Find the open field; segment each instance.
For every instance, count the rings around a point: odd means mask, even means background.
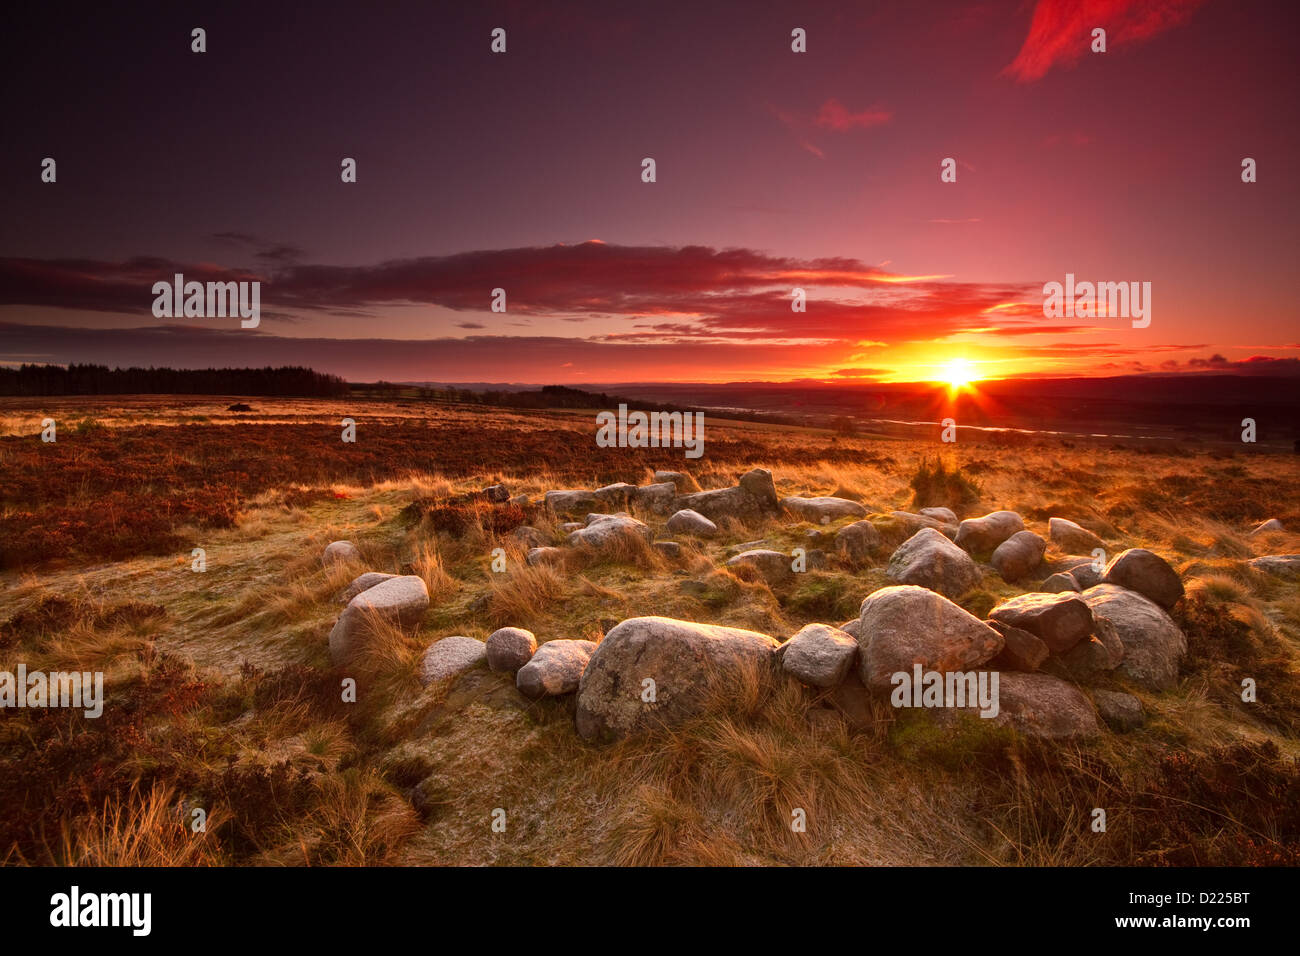
[[[528,412],[469,406],[248,399],[252,412],[226,412],[234,399],[144,397],[4,401],[0,406],[0,668],[104,670],[107,702],[100,720],[57,709],[0,712],[0,858],[25,863],[252,864],[1298,864],[1300,851],[1300,587],[1247,566],[1255,555],[1300,553],[1295,530],[1247,534],[1267,517],[1300,529],[1300,457],[1260,452],[993,435],[978,441],[838,437],[827,431],[709,420],[703,459],[685,460],[680,449],[597,448],[592,412]],[[889,511],[947,504],[962,518],[1010,508],[1043,535],[1049,516],[1070,517],[1117,548],[1150,547],[1178,569],[1188,593],[1173,613],[1190,645],[1175,687],[1159,693],[1107,679],[1142,700],[1145,725],[1080,743],[1050,743],[977,723],[952,730],[874,699],[856,710],[793,681],[740,694],[685,727],[598,747],[574,734],[573,696],[526,700],[509,677],[482,669],[423,690],[416,675],[423,650],[447,634],[483,638],[501,625],[524,626],[545,640],[602,637],[615,622],[648,614],[747,628],[784,640],[809,623],[840,624],[886,579],[889,548],[861,567],[834,555],[784,589],[724,566],[736,543],[760,540],[783,552],[807,545],[811,525],[786,518],[729,523],[677,563],[650,549],[615,560],[574,559],[557,566],[527,566],[509,527],[488,527],[474,516],[456,528],[404,511],[412,502],[455,498],[498,482],[536,502],[547,490],[649,482],[654,469],[687,471],[703,489],[731,486],[750,467],[770,469],[779,495],[831,495],[860,502],[895,545]],[[358,670],[358,702],[344,704],[325,638],[342,609],[337,594],[362,570],[421,575],[432,600],[418,633],[385,632]],[[957,601],[977,616],[1049,576],[1064,555],[1052,549],[1034,579],[1010,585],[985,564],[982,582]],[[967,500],[917,499],[912,478],[938,455],[974,488]],[[327,570],[320,552],[340,538],[356,542],[363,560]],[[180,825],[179,807],[205,809],[208,831],[196,837]],[[561,522],[537,509],[526,521],[558,544]],[[807,811],[808,833],[790,832],[791,807]],[[40,420],[58,420],[58,442],[40,442]],[[344,416],[357,421],[356,444],[338,440]],[[1258,702],[1240,700],[1244,677],[1258,681]],[[1095,807],[1107,809],[1106,833],[1089,830]],[[191,571],[191,548],[206,550],[207,571]],[[507,571],[490,568],[496,547],[506,549]],[[499,807],[510,822],[504,834],[490,827]],[[663,517],[638,514],[663,537]]]

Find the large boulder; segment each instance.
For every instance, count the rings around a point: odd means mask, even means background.
[[[427,585],[423,579],[415,574],[390,578],[360,592],[351,599],[329,634],[329,647],[332,660],[337,664],[345,664],[363,650],[376,625],[382,623],[410,630],[419,626],[430,603]]]
[[[1027,631],[996,620],[991,620],[987,623],[1004,636],[1005,646],[992,661],[990,666],[1002,670],[1012,670],[1028,672],[1036,672],[1047,659],[1050,653],[1048,646],[1041,639]]]
[[[587,513],[600,507],[600,502],[592,492],[587,490],[556,490],[546,492],[544,496],[544,506],[550,511],[557,515],[570,515]]]
[[[1140,593],[1165,609],[1171,608],[1184,595],[1184,587],[1177,573],[1163,558],[1146,549],[1135,548],[1123,551],[1109,562],[1102,577],[1102,582],[1127,588]]]
[[[342,604],[347,604],[357,595],[373,586],[398,576],[394,574],[378,572],[367,572],[354,579],[340,595],[339,600]]]
[[[486,659],[486,649],[483,642],[470,637],[456,635],[445,637],[431,645],[422,657],[419,669],[419,681],[424,687],[436,682],[449,680],[480,666]]]
[[[954,538],[957,532],[958,525],[933,515],[920,514],[898,510],[890,512],[889,517],[893,519],[894,523],[903,529],[904,534],[911,536],[921,529],[929,528],[939,531],[946,537],[950,539]]]
[[[851,500],[835,497],[788,497],[779,501],[782,508],[797,519],[817,524],[826,524],[844,517],[864,518],[867,514],[867,509],[859,503]]]
[[[1086,683],[1094,681],[1117,668],[1124,658],[1125,648],[1116,628],[1103,618],[1095,618],[1093,632],[1055,660],[1055,664],[1063,674],[1076,681]]]
[[[990,562],[1003,578],[1009,582],[1017,581],[1035,571],[1040,564],[1046,549],[1046,542],[1038,535],[1031,531],[1025,530],[1014,534],[995,549]]]
[[[742,476],[737,486],[677,496],[673,508],[694,510],[716,522],[725,518],[734,518],[742,521],[775,515],[778,510],[778,501],[771,473],[764,469],[754,469]]]
[[[1058,549],[1067,553],[1090,552],[1094,549],[1106,547],[1104,542],[1094,533],[1067,519],[1052,516],[1048,521],[1049,538]]]
[[[881,534],[869,520],[859,520],[845,526],[835,534],[835,546],[842,556],[852,564],[862,564],[869,560],[872,554],[881,545]]]
[[[537,648],[537,642],[533,633],[525,629],[514,627],[504,627],[493,632],[485,642],[487,663],[491,671],[514,674],[531,659]]]
[[[903,584],[926,587],[954,598],[978,586],[982,579],[982,574],[972,558],[937,530],[930,528],[923,528],[899,546],[891,556],[886,573],[890,580]]]
[[[354,544],[349,541],[343,540],[330,543],[324,550],[322,554],[322,563],[327,569],[343,564],[361,561],[361,554]]]
[[[627,507],[632,497],[637,490],[637,486],[624,482],[618,482],[594,490],[592,494],[601,505],[606,508],[613,507],[623,508]]]
[[[958,524],[958,517],[952,510],[946,507],[935,506],[922,508],[918,512],[920,516],[931,518],[945,524],[950,524],[954,525]]]
[[[1094,707],[1079,688],[1072,684],[1047,674],[1008,671],[1000,674],[998,699],[999,713],[992,721],[997,725],[1008,725],[1025,734],[1050,740],[1065,740],[1089,737],[1101,732]]]
[[[803,683],[822,688],[834,687],[844,680],[855,662],[858,654],[858,642],[854,637],[834,627],[815,623],[804,627],[780,647],[780,658],[783,671]]]
[[[989,614],[990,618],[1027,631],[1041,639],[1053,654],[1064,654],[1093,631],[1093,614],[1079,594],[1067,592],[1050,594],[1035,592],[1016,596],[994,607]]]
[[[671,534],[679,534],[692,535],[700,537],[714,537],[718,532],[718,527],[713,521],[696,511],[689,509],[683,509],[674,513],[667,521],[666,528]]]
[[[972,553],[980,553],[991,552],[1003,542],[1019,531],[1025,530],[1023,520],[1018,513],[1004,510],[990,513],[980,517],[963,520],[958,527],[955,542],[958,546]]]
[[[777,642],[769,636],[746,630],[656,617],[641,617],[623,621],[608,632],[591,657],[581,680],[577,698],[576,729],[585,740],[623,737],[661,724],[670,726],[699,715],[714,701],[739,694],[754,675],[771,669]],[[645,700],[651,687],[654,700]]]
[[[1138,592],[1111,584],[1103,583],[1085,590],[1080,596],[1089,606],[1094,617],[1104,620],[1114,627],[1123,646],[1123,658],[1117,670],[1143,686],[1158,690],[1169,689],[1176,684],[1180,664],[1187,651],[1186,637],[1177,625],[1160,606]]]
[[[750,566],[755,568],[766,583],[772,586],[781,586],[790,582],[794,574],[791,557],[781,552],[764,549],[751,549],[743,552],[727,560],[727,567]]]
[[[660,482],[634,488],[631,496],[632,504],[645,511],[655,514],[667,514],[672,508],[672,504],[676,494],[676,485],[672,482]]]
[[[640,520],[625,515],[590,515],[587,526],[569,534],[565,542],[572,547],[586,548],[600,552],[609,552],[636,545],[640,542],[649,543],[653,538],[653,531]]]
[[[912,673],[914,665],[920,664],[924,670],[944,672],[971,670],[989,661],[1003,649],[1005,639],[998,632],[946,598],[924,587],[903,585],[883,588],[868,596],[861,606],[859,636],[859,673],[864,684],[873,690],[888,691],[893,685],[891,678],[897,672]]]
[[[536,699],[545,696],[559,696],[577,692],[582,675],[597,646],[595,642],[584,640],[553,640],[542,644],[528,662],[516,674],[516,685],[520,692],[528,697]]]

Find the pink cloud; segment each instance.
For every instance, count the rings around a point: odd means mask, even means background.
[[[1002,72],[1020,82],[1029,83],[1040,79],[1055,66],[1070,66],[1090,51],[1092,31],[1096,28],[1106,29],[1107,50],[1143,42],[1186,22],[1203,0],[1038,0],[1033,13],[1028,33],[1018,55]]]

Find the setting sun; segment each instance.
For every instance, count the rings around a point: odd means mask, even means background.
[[[954,390],[967,386],[977,379],[974,367],[969,361],[963,358],[954,358],[944,368],[943,380]]]

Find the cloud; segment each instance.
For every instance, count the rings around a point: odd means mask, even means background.
[[[1100,27],[1106,29],[1107,49],[1135,45],[1176,27],[1187,21],[1203,0],[1037,0],[1027,35],[1017,56],[1001,73],[1025,84],[1036,81],[1056,66],[1071,66],[1091,50],[1091,30]]]
[[[857,128],[868,128],[887,123],[892,119],[893,113],[879,106],[873,106],[856,113],[851,112],[835,98],[830,98],[823,103],[813,120],[814,126],[839,132],[844,132]]]

